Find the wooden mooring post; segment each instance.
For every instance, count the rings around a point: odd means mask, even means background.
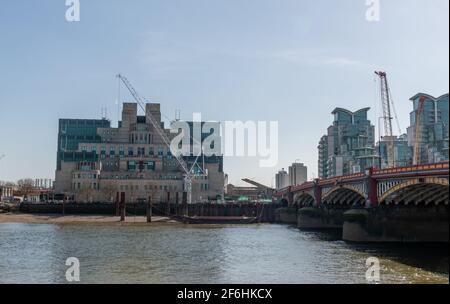
[[[175,203],[175,215],[177,215],[178,217],[179,213],[179,194],[180,193],[176,192]]]
[[[146,212],[147,218],[147,223],[151,223],[152,221],[152,201],[150,196],[147,203],[147,208]]]
[[[120,216],[120,192],[117,192],[116,195],[115,206],[115,210],[116,216]]]
[[[167,193],[167,201],[166,212],[167,216],[170,216],[171,214],[171,207],[170,202],[171,196],[169,190]]]
[[[126,209],[125,197],[125,193],[123,192],[121,193],[120,208],[120,221],[123,222],[125,221]]]
[[[182,215],[185,216],[189,216],[189,213],[187,201],[187,192],[183,192],[182,201]]]
[[[64,196],[62,207],[62,215],[64,218],[65,214],[65,210],[66,200],[66,196]]]

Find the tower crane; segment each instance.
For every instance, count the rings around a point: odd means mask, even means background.
[[[157,121],[155,119],[149,111],[146,111],[145,106],[147,100],[140,96],[126,77],[120,74],[119,73],[116,77],[123,83],[135,100],[141,109],[146,113],[146,117],[163,141],[166,146],[170,149],[171,147],[170,140],[165,131],[161,127],[160,123]],[[183,158],[183,155],[180,153],[173,153],[178,163],[184,172],[184,189],[187,195],[187,203],[190,204],[192,203],[192,183],[195,178],[200,175],[206,175],[204,169],[205,168],[200,168],[200,173],[195,172],[194,168],[197,164],[200,154],[203,154],[203,152],[196,156],[196,158],[190,169]]]
[[[426,98],[423,95],[419,100],[418,107],[416,112],[415,131],[414,150],[414,154],[413,165],[420,165],[422,161],[422,157],[421,156],[422,152],[421,148],[422,144],[422,133],[421,126],[423,115],[425,103]]]
[[[391,104],[393,107],[393,102],[391,98],[390,90],[387,78],[387,73],[382,71],[376,71],[375,74],[379,76],[380,80],[381,94],[381,100],[383,111],[383,115],[385,136],[385,140],[387,143],[387,164],[389,169],[395,167],[395,156],[394,145],[395,137],[393,133],[392,120],[393,120],[391,108]]]

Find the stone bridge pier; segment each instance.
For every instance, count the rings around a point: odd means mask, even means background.
[[[366,194],[366,182],[363,174],[358,174],[351,177],[345,177],[327,180],[316,180],[307,188],[299,189],[295,196],[294,204],[299,207],[297,218],[297,224],[299,229],[342,229],[344,224],[344,213],[354,207],[361,207],[365,205],[368,198]]]
[[[344,214],[343,238],[348,241],[359,242],[449,242],[449,182],[448,177],[437,177],[411,178],[401,181],[381,181],[377,186],[380,197],[379,204],[370,208],[358,209],[353,209]]]

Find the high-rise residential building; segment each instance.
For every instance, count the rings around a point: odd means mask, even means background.
[[[328,167],[328,136],[324,135],[321,139],[318,146],[318,153],[319,151],[318,160],[318,166],[319,170],[318,175],[319,179],[323,179],[327,177]]]
[[[302,163],[293,163],[289,168],[289,173],[290,185],[293,186],[300,185],[306,182],[307,180],[307,167]]]
[[[333,123],[328,129],[327,135],[321,138],[319,145],[319,174],[324,178],[351,174],[361,172],[368,168],[376,166],[379,162],[379,158],[375,151],[375,137],[374,139],[375,128],[368,119],[368,112],[371,108],[365,108],[355,112],[340,108],[336,108],[332,113],[334,117]],[[327,152],[326,163],[324,152]]]
[[[448,161],[449,157],[449,95],[447,94],[437,98],[427,94],[419,93],[410,99],[413,103],[413,110],[410,114],[410,126],[407,131],[408,135],[408,143],[410,147],[414,147],[415,143],[416,121],[417,113],[419,106],[419,102],[421,98],[425,98],[425,101],[422,116],[420,130],[421,128],[420,153],[420,159],[421,163],[435,163],[444,161]]]
[[[398,137],[394,137],[393,143],[394,147],[394,167],[403,167],[412,165],[413,161],[413,149],[408,144],[407,134],[404,134]],[[377,143],[377,150],[380,157],[380,164],[376,167],[380,167],[383,169],[389,167],[388,158],[388,147],[391,142],[386,140],[383,137],[380,142]]]
[[[138,115],[137,103],[124,103],[121,120],[116,128],[112,128],[108,120],[81,120],[61,119],[59,123],[58,151],[55,187],[55,192],[68,195],[79,201],[112,201],[119,192],[125,193],[126,202],[146,200],[150,197],[155,201],[164,202],[181,202],[185,190],[183,177],[184,173],[170,149],[145,115]],[[224,189],[223,156],[220,154],[196,157],[192,154],[183,156],[190,169],[196,160],[199,165],[192,170],[196,170],[200,166],[208,174],[198,176],[193,180],[192,189],[192,202],[211,200],[223,196]],[[179,133],[171,133],[169,129],[165,129],[161,118],[160,105],[147,103],[145,109],[162,127],[168,138],[172,140]],[[192,123],[187,122],[191,127]]]
[[[290,181],[288,172],[286,172],[284,168],[278,172],[275,177],[276,183],[276,189],[279,190],[290,186]]]

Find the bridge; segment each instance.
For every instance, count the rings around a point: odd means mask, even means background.
[[[379,220],[386,222],[394,215],[393,220],[396,216],[408,222],[406,214],[410,214],[409,218],[420,216],[434,224],[437,217],[441,223],[443,218],[447,222],[446,239],[448,243],[448,216],[449,194],[449,162],[444,163],[432,164],[386,169],[369,169],[362,173],[308,182],[301,185],[288,187],[277,191],[274,196],[290,207],[298,209],[298,215],[296,219],[300,228],[345,228],[347,218],[360,219],[359,223],[363,222],[367,224],[374,215],[384,214]]]

